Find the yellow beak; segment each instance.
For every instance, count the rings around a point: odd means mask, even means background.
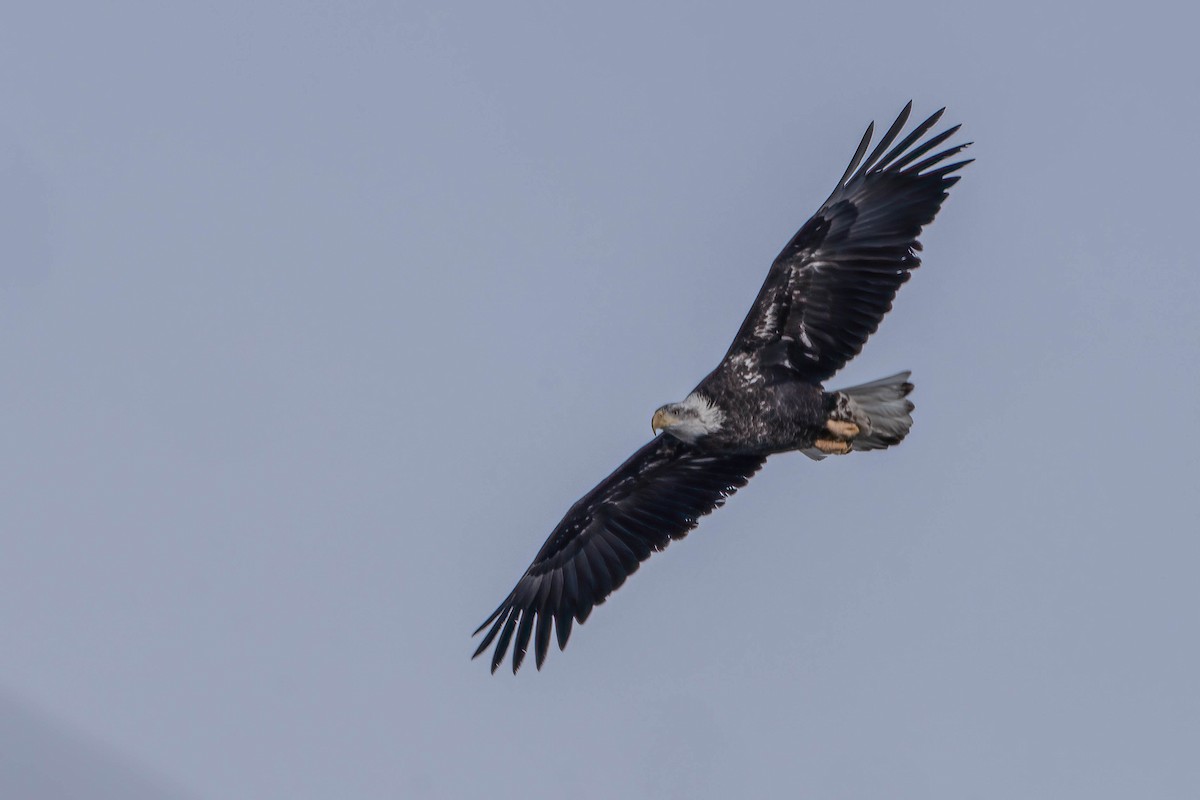
[[[675,417],[660,409],[654,413],[652,420],[652,432],[656,435],[660,430],[664,430],[669,427],[677,421]]]

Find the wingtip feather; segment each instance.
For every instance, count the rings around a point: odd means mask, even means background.
[[[873,120],[868,126],[860,141],[855,153],[841,178],[838,182],[839,187],[846,183],[846,182],[858,167],[873,137],[874,125]]]
[[[912,101],[910,100],[883,136],[871,154],[864,161],[856,175],[862,175],[870,172],[881,155],[893,142],[906,123],[910,115],[912,107]]]

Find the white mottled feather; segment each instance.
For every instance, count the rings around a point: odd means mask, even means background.
[[[702,437],[721,429],[726,416],[723,411],[704,395],[693,392],[682,402],[664,407],[677,419],[665,431],[671,435],[689,444],[693,444]]]
[[[722,427],[726,416],[723,411],[706,397],[698,392],[693,392],[680,404],[684,407],[695,410],[706,433],[714,432]]]

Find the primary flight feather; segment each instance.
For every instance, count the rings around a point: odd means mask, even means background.
[[[833,193],[777,256],[754,303],[722,361],[682,402],[665,404],[651,418],[656,436],[568,510],[509,595],[474,633],[487,631],[474,656],[494,646],[490,667],[494,673],[512,646],[512,669],[516,673],[533,641],[537,668],[541,669],[553,634],[562,650],[575,622],[581,623],[653,553],[682,537],[749,480],[771,454],[798,450],[813,458],[888,447],[902,441],[911,426],[908,372],[838,391],[826,392],[821,384],[857,354],[889,309],[898,289],[920,263],[918,235],[935,216],[967,160],[950,160],[970,143],[953,145],[934,151],[959,129],[957,125],[925,138],[943,115],[940,109],[897,142],[911,112],[911,101],[868,155],[874,128],[870,125]]]

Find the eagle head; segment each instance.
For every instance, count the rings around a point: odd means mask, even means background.
[[[683,402],[666,404],[657,409],[652,418],[652,431],[656,434],[661,430],[689,444],[693,444],[701,438],[710,434],[721,428],[725,415],[721,409],[701,394],[693,392]]]

